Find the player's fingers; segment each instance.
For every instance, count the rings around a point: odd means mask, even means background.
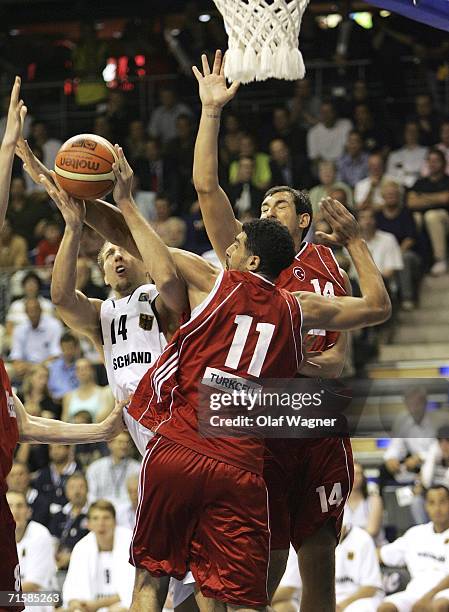
[[[201,59],[202,59],[202,63],[203,71],[204,76],[210,75],[210,69],[208,61],[207,56],[206,54],[202,54]]]
[[[202,82],[201,81],[203,77],[203,76],[200,71],[196,66],[192,66],[192,70],[198,82]]]
[[[216,50],[214,59],[213,70],[212,69],[213,74],[219,75],[220,73],[220,69],[222,61],[222,54],[221,50]]]
[[[230,86],[228,89],[228,90],[233,97],[237,92],[240,86],[240,81],[234,81]]]
[[[17,102],[19,98],[21,82],[21,78],[18,76],[16,76],[15,79],[11,94],[10,104],[13,105],[17,104]]]
[[[335,238],[333,234],[328,234],[324,232],[320,231],[316,231],[315,233],[315,237],[320,243],[327,244],[334,244],[336,243]]]

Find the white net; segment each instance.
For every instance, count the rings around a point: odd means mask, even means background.
[[[266,80],[268,78],[295,80],[303,78],[305,74],[304,62],[298,47],[298,40],[302,17],[310,0],[213,0],[223,17],[229,39],[225,70],[226,77],[231,81],[238,80],[244,83]]]

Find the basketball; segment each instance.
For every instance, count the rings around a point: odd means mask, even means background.
[[[68,139],[59,150],[56,156],[54,169],[57,177],[58,184],[70,195],[79,199],[90,200],[103,197],[113,189],[115,182],[115,177],[111,167],[117,158],[113,145],[104,138],[93,134],[81,134]]]

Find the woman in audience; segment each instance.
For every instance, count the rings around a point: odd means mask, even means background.
[[[384,531],[382,527],[383,511],[383,505],[382,498],[376,493],[368,494],[367,481],[361,464],[354,462],[354,481],[353,488],[345,507],[345,521],[349,524],[365,529],[373,538],[378,546],[386,542]]]
[[[77,359],[76,366],[76,375],[80,384],[77,389],[66,394],[63,398],[63,402],[62,421],[70,421],[79,411],[86,411],[90,413],[94,422],[98,413],[108,409],[112,410],[114,403],[113,397],[108,387],[102,387],[96,384],[94,367],[86,358]]]

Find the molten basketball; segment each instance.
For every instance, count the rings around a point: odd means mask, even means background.
[[[112,165],[117,159],[113,145],[102,137],[92,134],[81,134],[71,138],[62,145],[56,156],[54,169],[57,177],[58,184],[68,193],[74,197],[86,200],[91,200],[103,197],[113,189],[115,182],[115,177],[112,170]]]

